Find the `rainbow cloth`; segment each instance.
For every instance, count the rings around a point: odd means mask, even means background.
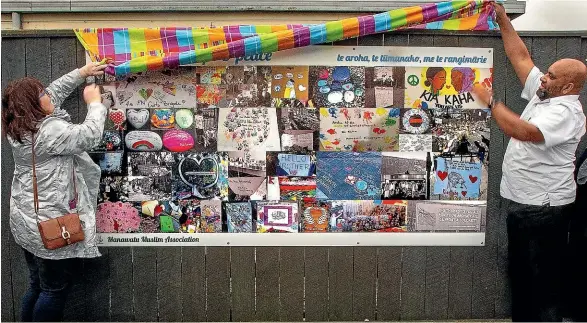
[[[450,1],[403,8],[372,15],[368,15],[313,25],[238,25],[209,28],[174,27],[170,28],[95,28],[74,30],[78,38],[88,52],[93,61],[100,61],[107,58],[111,61],[106,71],[110,74],[123,75],[130,73],[179,67],[177,66],[272,52],[342,40],[344,39],[404,29],[487,30],[497,29],[494,10],[490,3],[494,0],[470,0],[468,1]]]

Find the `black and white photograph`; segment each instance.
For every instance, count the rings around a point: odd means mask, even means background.
[[[266,156],[264,151],[234,151],[232,152],[228,152],[228,164],[229,177],[266,177]]]
[[[259,107],[271,107],[272,98],[271,97],[271,89],[272,73],[271,66],[257,66],[256,69],[256,76],[257,92],[258,100],[257,102]]]
[[[128,201],[138,201],[161,200],[171,200],[171,174],[167,174],[165,175],[135,176],[126,176],[128,197]]]
[[[300,106],[294,107],[283,107],[278,110],[278,120],[281,138],[282,150],[292,152],[300,152],[317,151],[320,144],[319,138],[320,126],[319,109],[309,108]]]
[[[106,152],[104,153],[89,153],[90,156],[95,163],[100,166],[101,171],[102,175],[110,176],[117,175],[121,176],[125,174],[125,164],[124,152]]]
[[[405,67],[365,67],[365,108],[388,107],[403,107],[403,98],[405,90]]]
[[[129,201],[128,196],[128,186],[126,181],[126,177],[118,176],[102,176],[100,180],[99,189],[98,200],[98,204],[106,201],[111,202],[124,202]]]
[[[257,84],[230,84],[232,85],[227,85],[226,98],[228,106],[225,108],[240,107],[257,107],[258,103]]]
[[[424,152],[382,152],[381,186],[382,194],[381,198],[384,200],[421,200],[427,198],[428,188],[428,153]]]
[[[194,150],[199,151],[204,151],[208,152],[215,151],[217,147],[217,135],[218,113],[217,108],[213,106],[208,106],[202,107],[198,106],[194,115],[195,141],[195,146]]]
[[[152,176],[150,175],[159,176],[166,175],[171,173],[171,169],[174,161],[173,157],[173,153],[169,152],[128,152],[128,174],[131,176]]]
[[[487,164],[487,159],[489,151],[490,133],[490,129],[489,125],[490,115],[489,110],[477,109],[468,109],[452,110],[446,111],[434,110],[436,120],[433,130],[433,151],[451,155],[462,155],[472,157],[478,157],[482,163]]]

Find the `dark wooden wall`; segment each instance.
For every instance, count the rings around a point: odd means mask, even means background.
[[[509,295],[506,268],[507,243],[504,217],[500,213],[499,185],[503,156],[508,140],[493,122],[491,130],[491,157],[486,243],[485,247],[180,247],[102,248],[103,258],[83,261],[83,270],[72,291],[66,308],[66,319],[73,321],[303,321],[364,321],[487,319],[505,319],[510,316]],[[82,47],[70,32],[60,33],[2,35],[2,89],[12,80],[26,76],[33,76],[46,83],[85,63]],[[424,32],[386,34],[344,41],[333,45],[390,46],[418,46],[485,47],[494,48],[494,92],[519,114],[527,104],[520,98],[521,87],[507,59],[499,35],[494,33],[468,33]],[[27,286],[27,269],[21,249],[15,244],[9,229],[9,197],[13,168],[10,147],[3,137],[1,149],[2,200],[1,235],[1,321],[18,321],[22,296]],[[557,59],[567,57],[586,59],[587,55],[587,40],[580,35],[566,36],[528,34],[523,37],[537,66],[544,70]],[[75,121],[82,121],[86,113],[80,91],[76,91],[64,105]],[[581,101],[587,107],[585,92]],[[579,151],[587,147],[584,139]]]

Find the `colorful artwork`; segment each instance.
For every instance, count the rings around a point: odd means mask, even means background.
[[[249,202],[244,202],[242,203],[224,203],[225,211],[227,216],[228,230],[229,233],[253,233],[252,207]]]
[[[320,108],[359,108],[364,107],[365,83],[365,73],[363,67],[335,66],[337,67],[312,67],[310,70],[310,78],[312,83],[314,96],[313,99],[313,106]]]
[[[352,199],[363,200],[371,200],[379,198],[381,191],[381,174],[382,158],[381,153],[372,152],[364,153],[334,152],[317,152],[317,198],[326,199],[333,199],[348,200]]]
[[[125,233],[138,232],[141,220],[137,210],[130,203],[116,202],[117,203],[109,202],[98,204],[96,211],[96,230],[100,233]]]
[[[271,94],[273,98],[284,99],[295,99],[303,102],[307,102],[309,98],[308,93],[308,78],[309,70],[307,66],[274,66],[272,69]]]
[[[445,111],[451,113],[465,109],[481,109],[486,107],[476,101],[471,91],[475,83],[491,83],[491,75],[492,71],[488,68],[484,69],[465,67],[407,67],[405,75],[406,88],[404,106],[411,108],[420,108],[426,110],[434,110]]]
[[[454,199],[479,199],[481,179],[481,163],[477,162],[469,162],[453,159],[449,159],[438,157],[435,161],[436,165],[435,172],[435,177],[434,194],[439,194]]]
[[[285,232],[298,232],[298,202],[276,201],[264,201],[262,202],[257,202],[257,232],[260,233]]]
[[[301,223],[302,227],[302,232],[327,232],[329,228],[329,224],[330,214],[329,210],[330,208],[330,203],[328,202],[312,200],[312,201],[306,200],[302,202],[303,207],[303,211]]]
[[[355,109],[321,108],[320,111],[321,116],[320,121],[320,134],[321,150],[326,151],[398,151],[398,147],[399,120],[398,116],[399,110],[391,108],[373,108]]]
[[[378,200],[366,201],[354,201],[331,201],[330,214],[330,232],[403,232],[407,231],[406,225],[407,221],[407,201],[382,201]]]

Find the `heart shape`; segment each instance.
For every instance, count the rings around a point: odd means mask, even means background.
[[[300,84],[298,87],[298,89],[300,92],[304,92],[307,88],[304,86]]]
[[[178,166],[178,172],[182,181],[192,188],[192,194],[199,198],[207,198],[198,191],[198,188],[205,189],[212,187],[218,182],[219,176],[219,165],[217,160],[211,157],[206,157],[200,158],[195,156],[193,157],[187,157],[181,160]]]
[[[442,171],[437,171],[437,176],[442,180],[440,181],[444,181],[444,179],[448,176],[448,172]]]
[[[478,177],[470,175],[469,174],[469,178],[471,182],[471,183],[475,183],[478,179]]]
[[[149,118],[149,110],[147,109],[128,109],[127,112],[127,119],[130,124],[137,129],[142,127],[148,122]]]
[[[139,95],[145,99],[146,100],[148,100],[151,95],[152,95],[153,91],[153,89],[144,89],[144,88],[139,90]]]
[[[116,126],[120,126],[125,122],[126,118],[126,117],[123,111],[119,109],[113,108],[109,110],[109,118]]]
[[[467,192],[468,191],[461,191],[461,193],[463,197],[466,196]]]

